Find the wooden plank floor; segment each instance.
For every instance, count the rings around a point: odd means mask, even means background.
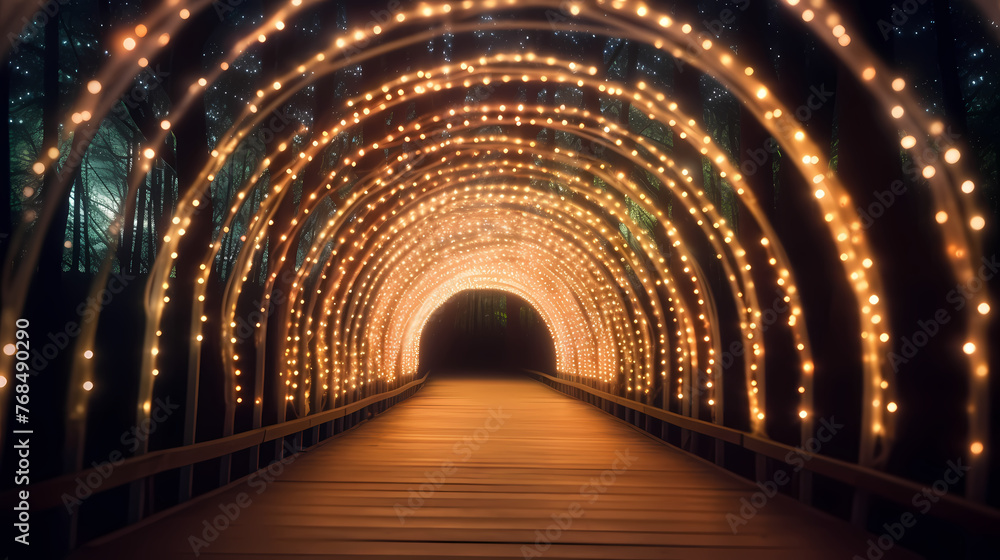
[[[591,406],[562,395],[537,382],[518,375],[435,375],[415,396],[344,436],[300,455],[269,483],[261,476],[196,501],[174,513],[79,550],[74,558],[189,558],[198,557],[237,559],[512,559],[753,559],[865,557],[869,535],[781,496],[773,498],[734,535],[726,518],[757,490],[755,486],[648,437]],[[897,547],[882,558],[913,558]],[[215,535],[204,528],[213,521],[224,528]],[[231,522],[221,517],[226,510],[240,514]]]

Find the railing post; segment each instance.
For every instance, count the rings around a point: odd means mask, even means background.
[[[796,473],[799,478],[798,483],[798,500],[810,506],[812,502],[812,475],[811,471],[803,469]]]
[[[198,402],[199,398],[200,370],[200,358],[201,344],[197,341],[193,341],[189,352],[188,359],[184,427],[182,443],[186,446],[194,444],[196,440]],[[193,491],[193,465],[187,465],[180,468],[179,483],[179,502],[183,503],[191,498]],[[200,320],[201,312],[200,302],[194,301],[192,305],[191,317],[192,329],[202,329]]]
[[[142,520],[144,516],[145,502],[145,482],[144,478],[130,483],[129,498],[129,508],[128,523],[133,524]]]
[[[248,473],[253,473],[259,469],[260,447],[261,446],[257,445],[250,448],[247,461],[248,469]]]
[[[73,422],[67,430],[64,460],[64,471],[69,472],[75,472],[80,470],[83,464],[84,444],[84,418]],[[80,503],[65,512],[60,511],[58,518],[60,525],[67,527],[66,538],[55,546],[62,552],[68,552],[76,549]]]
[[[765,481],[768,477],[768,457],[760,453],[755,453],[755,477],[756,481],[761,482]]]
[[[220,466],[218,483],[220,487],[228,485],[231,480],[232,454],[228,454],[220,457]]]
[[[286,436],[275,439],[273,442],[274,450],[274,460],[280,460],[284,457],[284,453],[285,447],[284,443],[287,436]]]
[[[850,522],[859,527],[865,527],[867,524],[869,500],[869,494],[865,491],[856,488],[854,489],[851,512]]]

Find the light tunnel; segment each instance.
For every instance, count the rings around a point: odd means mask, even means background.
[[[404,5],[389,18],[330,36],[281,64],[237,115],[182,193],[148,279],[143,353],[135,415],[148,416],[157,386],[165,376],[197,376],[204,364],[221,362],[226,436],[233,433],[237,411],[251,410],[255,429],[264,424],[265,407],[275,407],[278,421],[308,415],[392,390],[417,378],[422,332],[433,313],[457,292],[490,289],[516,294],[537,310],[554,343],[558,377],[707,422],[743,426],[765,438],[773,427],[770,393],[793,394],[801,443],[813,437],[816,363],[811,341],[826,334],[802,300],[795,262],[758,199],[755,178],[745,176],[737,156],[709,132],[703,117],[653,75],[629,82],[601,76],[590,57],[514,48],[484,52],[455,52],[453,59],[416,67],[391,64],[425,41],[482,31],[484,14],[512,15],[492,22],[489,30],[523,30],[528,34],[586,33],[643,43],[698,70],[721,84],[778,144],[795,168],[820,220],[814,228],[837,253],[838,283],[849,290],[860,354],[852,357],[861,373],[858,464],[877,467],[890,455],[902,401],[888,356],[896,343],[879,258],[855,209],[854,194],[865,186],[846,184],[832,169],[828,151],[795,116],[795,101],[783,99],[738,52],[698,30],[698,24],[637,1],[472,0]],[[975,278],[985,221],[974,197],[976,186],[958,148],[942,148],[946,124],[929,116],[898,78],[829,2],[785,0],[780,7],[800,20],[854,76],[900,132],[898,150],[941,152],[940,159],[919,169],[936,206],[923,220],[940,230],[949,274],[960,283]],[[166,2],[142,24],[121,32],[114,52],[82,93],[65,120],[76,147],[88,143],[88,132],[128,85],[116,77],[140,72],[212,2]],[[314,1],[293,0],[268,13],[261,23],[227,47],[225,56],[191,83],[184,100],[163,118],[139,161],[148,168],[171,134],[190,125],[200,101],[248,49],[282,40]],[[983,297],[963,315],[964,355],[955,372],[967,386],[966,460],[985,473],[990,435],[988,303]],[[281,107],[301,92],[323,92],[322,81],[373,60],[389,60],[390,70],[309,123],[290,120]],[[54,208],[47,198],[14,239],[25,255],[17,269],[5,271],[14,300],[27,292],[41,244],[27,228],[44,228]],[[263,133],[267,155],[222,205],[216,183]],[[82,415],[100,373],[83,357],[74,359],[67,410]],[[630,128],[630,113],[614,120],[601,105],[631,108],[670,140],[670,147]],[[766,354],[790,355],[796,371],[779,386],[768,386]],[[531,99],[529,93],[545,87],[570,89],[583,103]],[[779,339],[767,313],[775,296],[788,308]],[[219,274],[222,246],[240,247],[225,276]],[[40,156],[34,171],[44,175],[62,156],[57,152]],[[239,334],[238,320],[257,316],[251,337]],[[166,354],[179,355],[188,372],[163,366]],[[723,187],[727,203],[705,188],[706,176]],[[726,407],[726,387],[736,387],[746,395]],[[18,311],[5,303],[4,330],[13,325]],[[94,331],[80,335],[79,349],[93,346]],[[70,180],[62,175],[51,188],[67,193]],[[263,278],[262,299],[245,287]],[[983,491],[978,478],[968,485],[969,496]]]

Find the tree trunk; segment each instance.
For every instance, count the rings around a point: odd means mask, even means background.
[[[82,204],[82,192],[84,188],[84,184],[82,178],[82,168],[76,168],[73,189],[74,211],[72,246],[72,250],[70,264],[70,270],[74,272],[78,271],[80,266],[80,262],[82,239],[81,235],[83,215],[85,211]]]
[[[120,221],[119,244],[116,251],[119,263],[120,272],[131,274],[133,245],[138,227],[135,225],[136,211],[135,201],[129,195],[129,183],[133,180],[132,174],[138,172],[136,163],[138,147],[137,138],[133,135],[129,140],[128,157],[125,177],[123,178],[122,201],[122,213]]]
[[[42,156],[48,149],[59,146],[59,125],[61,117],[59,99],[59,39],[58,18],[50,18],[44,29],[44,44],[42,126],[43,130],[42,147]],[[46,232],[38,263],[38,276],[41,281],[34,285],[40,289],[57,288],[62,269],[63,247],[69,210],[69,196],[60,199],[55,214]],[[57,165],[49,165],[43,178],[42,197],[51,196],[57,179]]]
[[[13,223],[11,213],[11,199],[13,195],[11,184],[10,149],[9,133],[2,133],[0,137],[0,256],[4,256],[11,240]],[[2,89],[0,100],[0,122],[9,123],[10,85],[12,76],[9,59],[0,60],[0,82]]]
[[[91,257],[92,245],[90,240],[89,195],[85,187],[79,191],[83,210],[81,218],[82,224],[82,239],[83,245],[81,248],[83,260],[83,271],[89,274],[91,271]],[[89,158],[81,162],[81,174],[85,174],[89,168]],[[90,184],[86,175],[83,181],[84,185]]]
[[[162,211],[162,189],[164,170],[160,165],[152,169],[151,177],[152,183],[149,195],[149,200],[147,212],[149,224],[146,230],[147,239],[145,244],[149,251],[145,261],[147,271],[152,270],[152,265],[156,258],[157,232],[163,220]],[[158,160],[161,164],[163,160]]]

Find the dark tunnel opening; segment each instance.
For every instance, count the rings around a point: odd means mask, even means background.
[[[457,294],[436,310],[424,328],[421,338],[419,371],[456,370],[489,371],[524,369],[555,373],[556,365],[554,344],[547,326],[534,308],[523,299],[507,292],[492,290],[473,290]]]

